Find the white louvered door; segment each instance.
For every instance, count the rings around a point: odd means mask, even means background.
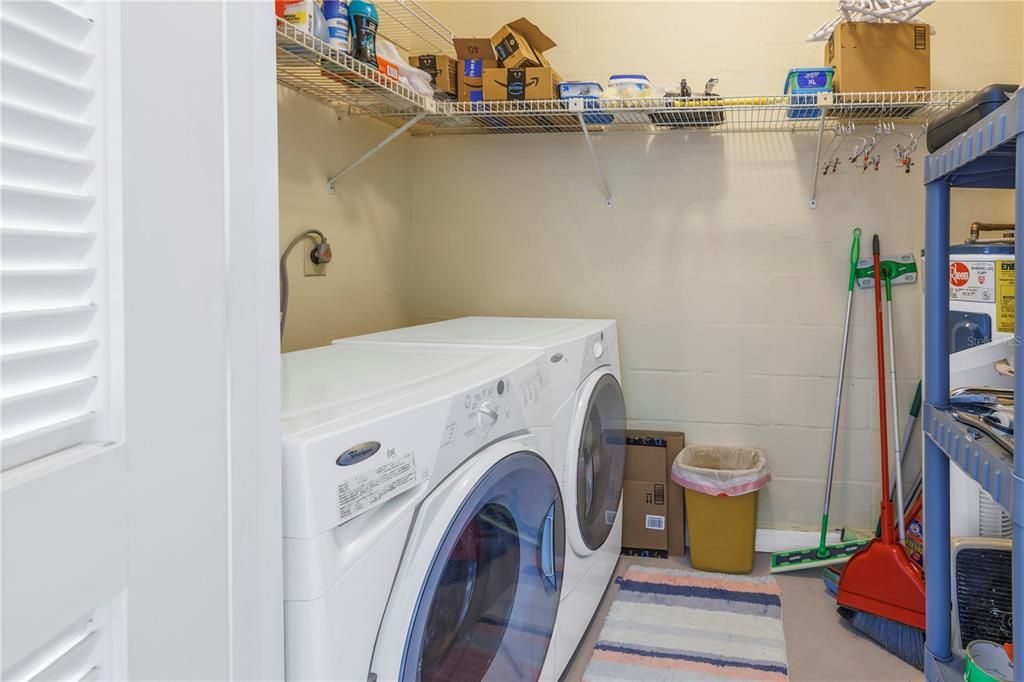
[[[114,4],[29,0],[0,3],[0,83],[0,288],[2,470],[3,474],[2,679],[81,680],[124,677],[127,469],[123,440],[123,399],[119,273],[119,116],[116,35],[119,8]]]

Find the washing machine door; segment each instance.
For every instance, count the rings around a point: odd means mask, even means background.
[[[579,531],[570,534],[574,542],[578,539],[589,550],[595,550],[603,545],[612,529],[621,499],[625,456],[625,434],[626,420],[624,402],[620,384],[610,369],[602,368],[590,376],[579,391],[576,412],[573,422],[570,446],[575,445],[575,451],[568,452],[569,472],[568,488],[575,493],[573,502]]]
[[[559,603],[564,549],[564,515],[556,478],[538,453],[517,451],[499,460],[482,476],[451,520],[426,574],[407,637],[400,679],[432,682],[491,680],[537,680],[545,661]]]

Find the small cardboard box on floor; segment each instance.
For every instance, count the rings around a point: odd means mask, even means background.
[[[459,61],[457,69],[457,97],[460,102],[474,102],[483,100],[483,77],[485,68],[495,68],[498,64],[489,39],[467,38],[454,38],[453,43]]]
[[[624,555],[683,556],[685,549],[684,490],[671,481],[672,464],[685,444],[685,434],[677,432],[626,430],[627,439],[623,491],[623,511],[622,544]]]
[[[835,69],[833,81],[834,90],[841,93],[930,90],[930,27],[926,24],[914,24],[845,22],[838,25],[825,46],[825,63]]]

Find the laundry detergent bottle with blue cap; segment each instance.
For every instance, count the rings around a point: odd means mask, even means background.
[[[348,12],[351,25],[351,55],[356,59],[377,68],[376,39],[379,17],[378,11],[375,5],[367,0],[353,0],[349,5]]]

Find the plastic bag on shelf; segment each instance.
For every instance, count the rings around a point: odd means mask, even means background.
[[[396,46],[378,35],[376,43],[376,49],[380,70],[387,75],[395,79],[418,94],[428,97],[433,97],[434,89],[431,84],[431,77],[429,73],[407,63],[402,57]]]
[[[750,448],[708,445],[692,445],[684,448],[674,461],[671,476],[673,481],[683,487],[713,496],[738,496],[759,490],[771,480],[771,473],[763,451]]]

